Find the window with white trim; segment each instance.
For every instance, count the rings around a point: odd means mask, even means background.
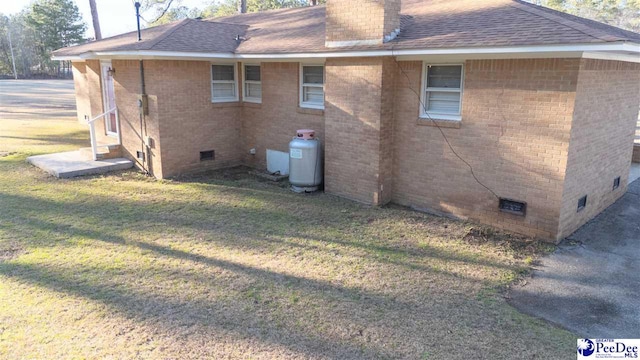
[[[301,84],[300,89],[300,107],[320,109],[324,109],[324,65],[306,65],[302,64],[300,72],[300,80]]]
[[[444,120],[461,120],[461,107],[462,95],[463,73],[463,65],[437,65],[425,64],[424,69],[424,73],[422,97],[422,103],[420,113],[420,117]]]
[[[238,96],[236,76],[236,64],[214,64],[211,66],[212,80],[212,102],[227,102],[238,101]]]
[[[251,65],[247,64],[243,66],[243,101],[261,103],[262,99],[261,72],[261,65]]]

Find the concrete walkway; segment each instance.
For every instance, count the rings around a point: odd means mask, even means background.
[[[629,185],[629,192],[604,212],[581,228],[562,243],[558,250],[548,257],[544,257],[531,278],[525,286],[513,288],[510,295],[510,303],[522,312],[548,320],[574,332],[581,337],[594,338],[639,338],[640,331],[640,179]]]
[[[127,169],[133,167],[133,162],[124,158],[120,158],[96,161],[88,160],[78,151],[67,152],[33,156],[28,157],[26,161],[59,178],[69,178],[79,176],[101,174],[111,171]]]

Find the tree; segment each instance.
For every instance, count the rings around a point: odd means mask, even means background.
[[[233,15],[242,12],[244,2],[246,2],[246,12],[253,12],[283,8],[288,8],[317,5],[326,3],[326,0],[214,0],[202,10],[195,8],[191,9],[181,5],[181,0],[142,0],[142,11],[155,11],[155,20],[148,22],[155,25],[186,18],[201,17],[207,18]]]
[[[9,17],[3,14],[0,14],[0,74],[10,74],[12,71],[12,63],[13,61],[11,53],[12,49],[12,42],[9,40],[12,35],[12,30],[10,26],[10,21]]]
[[[618,27],[636,32],[640,32],[640,0],[534,0],[528,0],[531,2],[560,11],[601,22]]]
[[[235,0],[225,0],[220,2],[214,3],[205,8],[202,13],[202,17],[205,18],[217,17],[226,16],[232,15],[237,13],[238,7],[237,9],[237,4]]]
[[[92,24],[94,29],[95,39],[98,40],[102,39],[102,37],[100,28],[98,12],[95,0],[89,0],[92,18]]]
[[[200,17],[203,12],[196,8],[189,8],[185,6],[178,6],[167,11],[166,11],[164,15],[158,18],[151,24],[154,25],[159,25],[164,24],[183,19],[190,18],[195,18]]]
[[[0,15],[0,75],[6,75],[12,73],[12,65],[10,62],[10,49],[8,41],[8,36],[10,31],[16,64],[16,69],[20,77],[27,77],[31,76],[32,67],[39,62],[35,46],[36,33],[28,25],[26,19],[28,11],[24,10],[17,14],[9,16]]]
[[[268,10],[284,8],[304,7],[309,5],[309,0],[248,0],[248,4],[247,8],[248,12],[254,12]]]
[[[140,10],[142,14],[150,10],[157,12],[152,20],[147,23],[151,24],[159,24],[163,23],[170,22],[163,19],[173,5],[179,6],[181,1],[182,0],[140,0],[141,8]],[[174,17],[176,14],[180,14],[180,12],[174,12]]]
[[[56,49],[77,44],[84,41],[84,34],[86,30],[86,24],[84,23],[77,7],[71,0],[36,0],[24,13],[26,26],[32,30],[35,35],[32,40],[35,48],[40,72],[50,72],[55,69],[59,74],[60,68],[60,63],[55,63],[51,61],[50,56],[51,52]]]

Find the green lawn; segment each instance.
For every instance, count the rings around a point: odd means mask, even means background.
[[[575,359],[575,335],[520,313],[504,302],[504,289],[527,273],[534,260],[549,247],[473,224],[440,218],[395,207],[372,208],[324,194],[302,196],[289,192],[285,187],[253,179],[242,168],[174,181],[156,181],[131,170],[106,176],[57,180],[24,163],[29,154],[75,149],[85,144],[89,134],[73,121],[0,120],[0,176],[0,358],[90,358],[341,359],[366,358],[449,359]]]

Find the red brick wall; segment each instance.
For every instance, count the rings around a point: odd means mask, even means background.
[[[89,95],[97,89],[91,89],[88,83],[86,72],[87,68],[85,62],[72,62],[72,71],[74,83],[76,105],[78,122],[85,125],[86,121],[85,116],[91,116],[91,112]]]
[[[144,62],[145,69],[146,89],[149,105],[149,114],[145,116],[142,125],[138,103],[138,97],[141,92],[140,69],[139,61],[129,60],[113,60],[112,65],[115,70],[114,78],[116,103],[118,107],[122,141],[123,156],[134,161],[139,168],[143,167],[156,177],[161,178],[166,176],[163,171],[162,160],[160,154],[160,115],[158,108],[158,94],[163,90],[163,85],[150,80],[151,71],[147,71],[148,61]],[[143,140],[146,135],[155,140],[152,147],[148,150],[143,144]],[[145,163],[135,157],[137,151],[145,151]]]
[[[159,129],[161,148],[163,177],[171,177],[189,172],[223,168],[240,164],[241,158],[239,143],[240,135],[239,103],[211,103],[211,63],[200,61],[145,61],[145,75],[148,86],[156,87],[160,125]],[[215,160],[207,161],[200,161],[200,151],[215,150]]]
[[[640,144],[636,143],[634,146],[633,151],[633,156],[632,161],[635,163],[640,163]]]
[[[316,136],[324,142],[324,111],[320,110],[299,108],[299,63],[293,62],[286,63],[261,63],[261,69],[263,96],[261,104],[245,103],[241,109],[240,121],[242,125],[241,134],[241,153],[245,164],[262,169],[266,168],[266,149],[288,152],[288,144],[295,135],[298,129],[308,128],[316,131]],[[256,149],[256,155],[248,154],[251,147]]]
[[[325,191],[366,203],[379,204],[386,202],[392,197],[386,194],[392,189],[391,159],[392,117],[389,110],[392,93],[383,89],[383,83],[392,86],[395,73],[383,71],[389,66],[389,61],[381,58],[361,58],[359,59],[328,59],[326,63],[325,116],[326,147],[325,152]],[[383,94],[390,97],[383,101]]]
[[[393,169],[394,151],[394,136],[396,81],[396,75],[398,74],[396,62],[390,58],[384,58],[382,61],[382,83],[380,125],[380,151],[381,155],[379,172],[380,176],[379,182],[380,186],[380,203],[384,204],[392,200],[392,194],[394,179]]]
[[[405,205],[448,213],[463,218],[469,218],[511,230],[547,239],[555,239],[558,227],[569,137],[578,72],[579,60],[541,59],[537,60],[475,60],[465,62],[461,128],[442,128],[455,151],[471,164],[476,176],[499,196],[527,202],[527,216],[523,217],[500,212],[498,208],[498,199],[474,180],[469,168],[453,154],[439,130],[418,119],[420,103],[414,91],[419,93],[423,62],[401,62],[407,77],[397,76],[394,138],[395,142],[393,201]]]
[[[183,173],[234,166],[242,163],[259,168],[266,168],[266,148],[288,152],[288,144],[298,128],[313,128],[320,139],[324,139],[324,111],[320,110],[299,108],[299,63],[262,63],[263,100],[261,104],[237,102],[227,103],[211,103],[210,62],[144,60],[146,88],[149,99],[150,114],[146,116],[141,133],[137,101],[140,90],[139,61],[113,60],[112,65],[116,72],[114,76],[116,97],[122,129],[123,147],[123,156],[136,161],[136,151],[143,150],[142,140],[146,134],[154,139],[147,155],[150,160],[149,170],[158,178],[172,177]],[[96,61],[76,64],[76,88],[79,113],[99,114],[103,111],[100,77],[100,63]],[[106,136],[103,121],[97,121],[96,125],[100,143],[109,143],[115,140]],[[205,150],[215,150],[215,160],[200,162],[199,153]],[[250,148],[256,148],[256,155],[249,155]],[[240,80],[242,68],[239,63],[238,68]]]
[[[266,168],[266,149],[270,149],[287,152],[289,142],[299,128],[310,128],[315,130],[318,137],[324,140],[324,118],[322,110],[299,108],[299,64],[294,62],[284,63],[261,63],[263,93],[262,104],[240,102],[211,104],[210,62],[163,61],[145,62],[145,69],[147,83],[171,83],[169,88],[160,87],[157,95],[160,118],[160,135],[162,150],[162,176],[169,177],[187,172],[228,167],[242,163],[258,168]],[[216,160],[200,162],[199,151],[214,149]],[[242,79],[242,65],[238,64],[238,78]],[[256,155],[248,154],[251,147],[256,149]],[[242,85],[238,91],[242,100]]]
[[[377,40],[381,44],[384,37],[400,27],[400,16],[401,0],[369,0],[363,1],[341,0],[328,0],[326,8],[326,42],[336,42],[366,40]]]
[[[156,177],[171,177],[187,172],[245,164],[264,169],[266,148],[287,152],[288,143],[298,128],[313,128],[325,142],[325,188],[327,192],[368,203],[379,204],[391,201],[421,209],[429,209],[475,220],[529,235],[552,240],[565,236],[613,202],[626,187],[634,122],[637,118],[640,78],[638,65],[588,60],[568,59],[475,60],[466,62],[461,122],[442,129],[455,151],[473,166],[476,177],[501,197],[524,201],[528,204],[526,218],[499,212],[497,199],[474,180],[468,167],[453,154],[439,130],[429,122],[418,118],[420,104],[415,92],[421,92],[422,61],[400,62],[404,74],[392,59],[376,58],[326,60],[325,111],[299,108],[299,63],[262,63],[263,104],[241,103],[211,104],[210,63],[193,61],[144,61],[150,107],[145,133],[155,140],[151,152],[151,169]],[[116,96],[123,128],[123,139],[126,156],[132,158],[141,146],[140,124],[136,102],[140,87],[138,61],[112,61],[116,72]],[[90,109],[93,114],[102,112],[98,61],[91,61],[84,65],[74,64],[77,92],[88,92],[88,96],[78,97],[79,109]],[[575,216],[576,201],[583,194],[589,194],[589,208]],[[216,151],[216,161],[200,162],[198,152],[211,149]],[[621,176],[621,190],[610,192],[614,176]],[[256,148],[256,155],[249,155],[250,148]]]
[[[564,190],[561,218],[560,237],[568,236],[580,226],[598,214],[626,192],[634,136],[638,115],[638,101],[640,97],[640,64],[583,59],[580,64],[575,107]],[[578,199],[587,194],[587,206],[577,213]],[[617,176],[621,177],[620,187],[613,191],[613,181]]]
[[[98,115],[104,112],[102,93],[101,72],[101,68],[100,61],[96,60],[89,60],[85,62],[86,68],[85,74],[87,81],[87,86],[95,91],[90,91],[89,95],[90,111],[90,118]],[[102,126],[102,130],[100,134],[104,135],[106,134],[104,126],[104,122],[100,121],[95,123]]]

